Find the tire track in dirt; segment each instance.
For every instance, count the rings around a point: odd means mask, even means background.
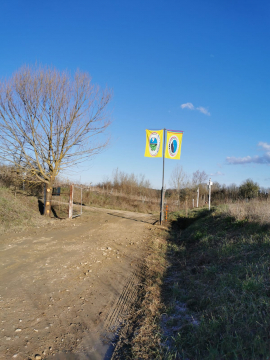
[[[117,301],[117,302],[108,315],[105,321],[104,328],[109,332],[117,330],[122,322],[129,314],[130,308],[136,299],[137,287],[139,284],[140,277],[139,276],[139,264],[138,268],[134,270],[134,271],[124,287],[123,291]]]

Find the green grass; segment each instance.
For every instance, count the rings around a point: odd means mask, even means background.
[[[169,281],[164,281],[162,288],[163,300],[167,314],[167,321],[161,325],[167,349],[165,359],[188,359],[193,360],[214,359],[249,359],[270,359],[270,349],[269,345],[270,337],[270,280],[269,275],[270,253],[270,232],[267,227],[245,221],[236,221],[232,218],[224,215],[221,208],[214,211],[190,211],[188,217],[183,213],[173,215],[172,230],[168,242],[167,257],[171,264],[166,276]]]

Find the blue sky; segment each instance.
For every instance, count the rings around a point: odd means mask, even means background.
[[[8,77],[22,65],[38,63],[52,65],[61,70],[67,69],[73,72],[78,69],[89,72],[95,83],[112,88],[114,93],[110,108],[113,120],[110,131],[112,139],[110,147],[103,153],[81,168],[69,173],[69,177],[86,183],[102,181],[116,168],[127,173],[144,174],[157,189],[161,187],[162,159],[144,158],[145,138],[145,129],[167,129],[184,130],[181,160],[165,160],[165,182],[168,188],[172,170],[177,164],[182,165],[185,171],[190,174],[197,170],[204,170],[215,181],[227,184],[234,182],[238,184],[250,177],[264,187],[270,186],[270,123],[269,119],[270,75],[270,27],[269,23],[270,3],[266,1],[190,0],[181,1],[139,0],[135,1],[117,0],[37,1],[27,0],[23,1],[3,0],[0,5],[0,77]]]

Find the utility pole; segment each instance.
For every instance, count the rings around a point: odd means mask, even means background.
[[[199,206],[199,188],[198,186],[197,193],[197,209]]]

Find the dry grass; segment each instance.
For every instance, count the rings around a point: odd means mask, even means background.
[[[85,205],[105,207],[106,208],[111,208],[120,210],[124,210],[137,212],[150,213],[159,212],[159,202],[156,201],[156,199],[147,201],[143,201],[139,199],[134,198],[125,194],[114,194],[104,192],[88,191],[83,191],[83,202]]]
[[[5,233],[11,231],[21,231],[30,226],[32,227],[45,225],[51,222],[51,220],[40,215],[37,198],[32,196],[28,196],[22,193],[16,193],[16,199],[10,189],[0,188],[0,234]]]
[[[230,216],[234,218],[238,221],[249,221],[256,222],[262,224],[270,224],[270,202],[264,200],[262,201],[255,199],[247,202],[245,201],[240,201],[233,203],[228,204],[224,207],[220,207],[221,211],[224,215]]]

